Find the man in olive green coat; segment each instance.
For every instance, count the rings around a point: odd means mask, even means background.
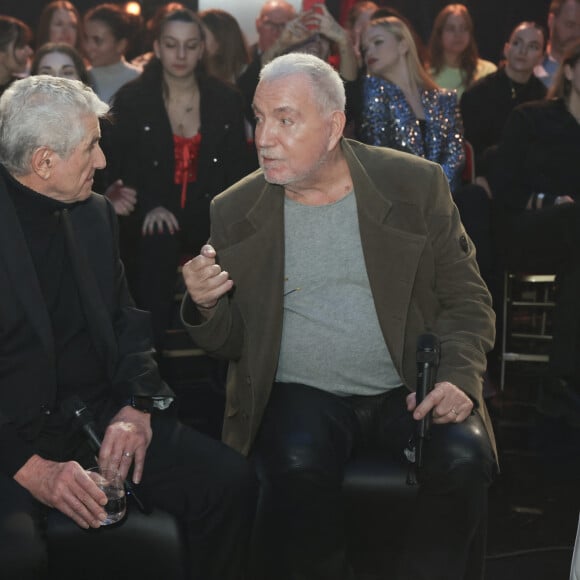
[[[482,376],[494,336],[494,320],[489,294],[477,271],[474,250],[451,200],[448,185],[440,166],[412,156],[343,139],[345,93],[336,71],[315,57],[290,53],[264,67],[254,100],[257,148],[261,168],[216,198],[211,205],[211,242],[183,268],[188,292],[182,307],[182,317],[196,343],[209,352],[230,360],[223,437],[231,447],[254,456],[264,488],[264,501],[277,516],[270,536],[278,540],[277,569],[264,577],[341,580],[354,578],[345,554],[339,492],[344,466],[352,451],[364,445],[379,445],[403,458],[416,422],[432,411],[431,436],[427,445],[416,509],[409,515],[414,533],[402,557],[399,579],[435,578],[462,579],[466,575],[468,554],[479,553],[478,577],[483,569],[483,546],[474,546],[485,518],[487,489],[493,472],[495,449],[491,426],[482,396]],[[440,338],[440,360],[435,387],[418,406],[415,398],[417,337],[429,331]]]

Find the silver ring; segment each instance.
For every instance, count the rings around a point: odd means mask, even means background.
[[[127,451],[123,453],[123,456],[126,457],[132,457],[134,453],[130,452]]]
[[[456,416],[460,415],[459,414],[459,412],[454,408],[452,408],[450,412],[454,414]]]

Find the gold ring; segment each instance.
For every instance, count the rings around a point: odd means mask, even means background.
[[[459,414],[459,412],[454,408],[452,408],[450,412],[454,414],[456,416],[460,415]]]

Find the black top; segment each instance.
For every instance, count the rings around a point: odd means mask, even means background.
[[[61,400],[72,394],[79,394],[88,401],[93,399],[105,381],[102,365],[91,342],[84,313],[82,309],[78,289],[69,254],[75,248],[69,248],[62,222],[62,211],[73,211],[78,204],[65,203],[40,194],[18,182],[1,167],[2,173],[7,185],[7,190],[13,203],[34,264],[39,283],[52,324],[55,341],[55,353],[57,376],[57,400]]]
[[[487,175],[486,149],[499,143],[503,128],[510,112],[517,106],[526,102],[543,99],[546,94],[546,87],[533,74],[525,84],[515,82],[509,78],[503,67],[497,71],[481,79],[464,92],[460,101],[460,106],[464,124],[464,135],[466,140],[470,142],[474,149],[475,157],[475,167],[477,175]]]
[[[512,213],[525,210],[531,194],[545,193],[544,205],[551,205],[556,196],[567,195],[576,198],[580,193],[580,125],[569,112],[564,101],[559,98],[546,101],[537,101],[519,106],[509,115],[490,173],[490,184],[495,197],[503,208]]]
[[[140,77],[123,86],[116,95],[112,111],[113,123],[111,132],[104,144],[108,165],[108,182],[112,183],[115,179],[122,178],[126,185],[136,188],[138,195],[136,214],[141,221],[152,208],[162,205],[173,211],[168,191],[173,189],[175,161],[172,130],[163,99],[161,66],[155,58],[146,68]],[[212,77],[200,74],[197,78],[200,92],[201,140],[197,176],[197,186],[202,195],[210,199],[256,168],[250,155],[245,136],[243,102],[240,92],[235,88]]]
[[[18,442],[13,442],[13,456],[17,463],[26,460],[32,451],[48,458],[62,449],[77,445],[77,438],[69,416],[61,412],[60,404],[63,400],[75,395],[90,403],[103,396],[109,389],[102,364],[94,348],[81,304],[78,287],[70,256],[71,248],[63,226],[63,211],[73,211],[78,203],[68,204],[37,193],[14,179],[1,165],[0,172],[5,181],[7,191],[15,210],[27,245],[50,320],[54,339],[54,355],[57,387],[55,404],[52,411],[47,417],[42,430],[35,442],[34,449],[30,449]],[[27,345],[36,339],[33,329],[29,329],[29,337],[21,336]]]

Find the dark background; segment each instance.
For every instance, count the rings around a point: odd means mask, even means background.
[[[545,25],[550,0],[463,0],[474,20],[477,40],[481,56],[496,63],[500,59],[504,42],[515,24],[525,20],[532,20]],[[397,9],[411,21],[424,40],[428,39],[434,17],[442,7],[450,3],[446,0],[391,0],[385,3],[378,0],[376,4],[387,5]],[[0,0],[0,13],[11,15],[21,19],[28,23],[34,31],[36,25],[36,20],[42,8],[50,0]],[[160,0],[142,0],[143,15],[151,14],[156,6],[165,3]],[[74,0],[74,3],[82,14],[89,8],[101,2],[94,0]],[[326,0],[327,6],[336,17],[340,11],[340,0]],[[181,0],[193,9],[197,9],[197,0]],[[219,0],[215,0],[215,7],[219,7]]]

